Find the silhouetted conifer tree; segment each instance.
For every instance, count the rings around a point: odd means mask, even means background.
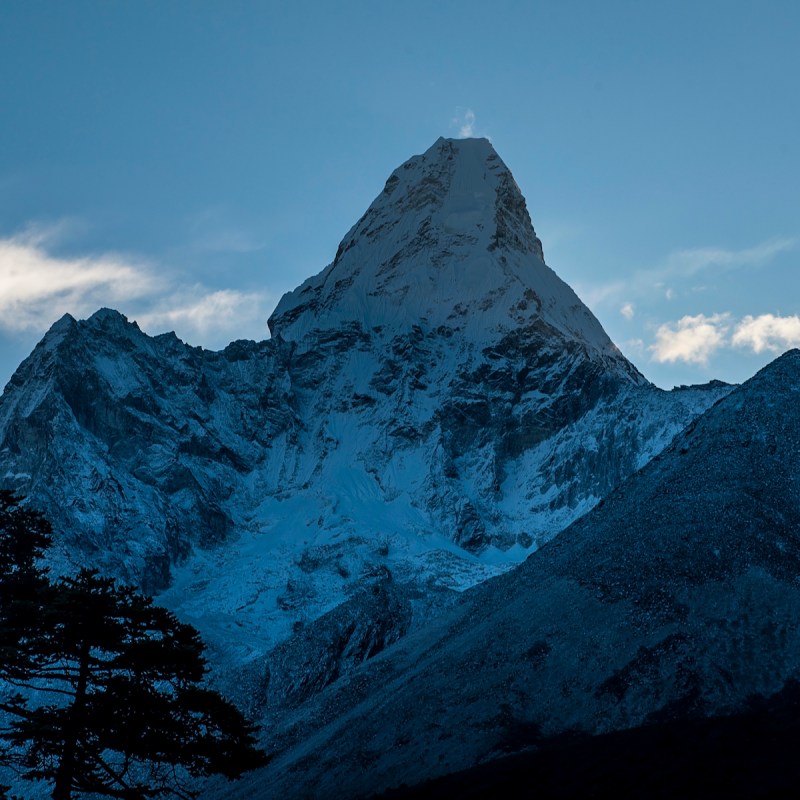
[[[256,747],[255,729],[231,703],[202,684],[206,670],[202,644],[197,631],[131,588],[119,586],[90,569],[51,583],[37,561],[49,541],[49,527],[40,514],[20,508],[17,499],[7,494],[0,496],[0,632],[0,645],[9,658],[0,675],[21,691],[0,703],[6,718],[0,734],[8,749],[6,759],[24,778],[52,782],[54,800],[67,800],[79,792],[135,800],[169,795],[193,797],[191,777],[221,774],[231,779],[268,761],[264,753]]]
[[[24,683],[36,667],[39,654],[37,644],[45,634],[44,610],[52,599],[51,587],[47,577],[47,571],[40,560],[51,543],[51,526],[42,514],[20,505],[20,499],[3,489],[0,493],[0,680]]]

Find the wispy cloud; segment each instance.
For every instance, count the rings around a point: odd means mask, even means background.
[[[630,320],[635,316],[635,310],[634,306],[631,302],[627,302],[622,305],[620,309],[620,313],[625,319]]]
[[[656,292],[662,292],[666,299],[671,300],[676,297],[675,282],[690,279],[705,273],[715,278],[730,270],[763,267],[779,255],[797,248],[798,238],[783,238],[763,242],[752,247],[737,250],[715,247],[709,247],[678,250],[670,254],[656,267],[636,271],[629,278],[596,285],[581,286],[579,292],[582,298],[591,305],[616,305],[627,297],[641,298],[650,297]]]
[[[20,235],[0,240],[0,326],[12,331],[40,330],[66,312],[84,316],[101,305],[133,300],[154,294],[164,287],[164,283],[147,264],[116,254],[109,254],[76,258],[60,258],[48,254],[43,245],[53,233],[42,230],[29,229]]]
[[[264,249],[267,245],[262,229],[256,230],[238,223],[225,208],[210,207],[186,217],[186,222],[190,235],[192,248],[199,251],[240,254],[256,252]]]
[[[621,344],[621,348],[627,355],[639,358],[645,358],[647,348],[643,339],[637,337],[623,341]]]
[[[469,108],[458,108],[455,115],[452,120],[452,125],[458,128],[458,138],[469,138],[475,136],[476,116],[473,110]]]
[[[257,252],[265,248],[265,243],[261,240],[244,231],[231,229],[216,231],[199,238],[194,244],[197,249],[217,253],[233,253],[237,254]]]
[[[225,290],[211,291],[201,286],[196,286],[189,290],[179,290],[153,308],[136,315],[135,319],[145,330],[175,330],[195,334],[202,338],[228,333],[231,338],[244,338],[249,335],[260,339],[267,335],[266,320],[271,296],[266,293]]]
[[[701,314],[694,316],[685,316],[676,322],[660,325],[656,331],[656,342],[649,347],[654,360],[660,363],[682,361],[688,363],[706,365],[711,355],[726,344],[726,335],[729,329],[729,314],[723,313],[709,316]]]
[[[776,240],[770,240],[749,248],[734,250],[716,247],[709,247],[680,250],[673,253],[667,258],[664,269],[668,276],[690,276],[702,271],[714,268],[718,271],[744,267],[756,267],[763,266],[780,254],[794,249],[797,245],[797,240],[792,237]]]
[[[732,344],[737,347],[752,349],[756,353],[760,353],[766,350],[773,352],[779,352],[788,348],[800,346],[800,316],[776,316],[772,314],[764,314],[756,317],[749,315],[743,318],[737,326],[732,338]]]
[[[53,255],[50,246],[66,233],[63,226],[30,226],[15,236],[0,239],[0,329],[9,332],[43,332],[65,312],[77,317],[86,317],[102,306],[116,307],[152,334],[174,329],[182,338],[211,347],[220,346],[233,338],[253,337],[262,338],[267,335],[266,320],[274,299],[267,292],[248,292],[230,289],[215,289],[197,284],[187,286],[178,275],[150,262],[127,255],[111,253],[72,257]]]

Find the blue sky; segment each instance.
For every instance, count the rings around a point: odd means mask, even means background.
[[[265,338],[267,317],[282,293],[323,268],[395,167],[442,136],[488,135],[522,187],[548,262],[590,306],[615,341],[650,379],[664,387],[716,378],[741,382],[787,347],[800,345],[800,107],[796,95],[800,68],[800,4],[793,2],[494,2],[185,2],[5,2],[0,9],[0,385],[5,382],[50,324],[65,311],[84,317],[103,305],[116,307],[152,334],[172,329],[190,343],[218,349],[234,338]]]

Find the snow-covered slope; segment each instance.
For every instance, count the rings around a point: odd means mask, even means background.
[[[207,547],[228,539],[240,521],[226,503],[261,460],[272,432],[292,424],[282,391],[279,349],[269,343],[235,342],[218,354],[186,346],[172,334],[149,338],[117,312],[104,308],[83,322],[67,315],[57,322],[15,373],[0,400],[0,474],[4,485],[30,496],[32,502],[47,511],[58,530],[56,566],[80,565],[88,560],[107,571],[154,591],[168,583],[171,565],[184,559],[196,546]]]
[[[417,326],[428,332],[441,327],[471,342],[489,345],[514,329],[537,323],[554,329],[560,338],[578,342],[593,351],[593,357],[607,356],[609,366],[637,383],[644,380],[621,355],[594,316],[562,280],[545,264],[541,242],[535,234],[524,199],[509,170],[486,139],[447,140],[440,138],[428,151],[409,160],[392,173],[380,195],[342,241],[333,262],[326,269],[283,297],[270,320],[272,335],[297,342],[356,324],[364,332],[386,333],[388,337]]]
[[[368,607],[380,616],[385,605],[352,601],[377,581],[392,608],[411,610],[412,621],[449,602],[452,594],[512,566],[588,510],[625,477],[642,466],[692,419],[728,391],[728,386],[664,392],[650,385],[611,342],[592,314],[546,264],[521,192],[487,140],[441,140],[394,172],[380,195],[342,242],[332,264],[282,299],[270,321],[274,337],[266,342],[234,342],[221,353],[192,348],[170,334],[152,338],[109,309],[80,322],[65,316],[51,330],[13,377],[0,400],[0,478],[46,511],[62,533],[56,558],[57,567],[91,563],[161,594],[160,600],[197,625],[210,644],[220,675],[236,673],[236,686],[262,685],[279,663],[281,674],[292,674],[285,653],[306,653],[304,630],[314,639],[314,623],[343,603],[357,615],[363,638],[345,645],[368,655],[376,651],[367,641],[390,642],[410,627],[403,610],[388,631],[380,618],[364,627]],[[345,667],[335,659],[315,686],[331,680]]]
[[[735,712],[800,681],[800,470],[796,456],[800,449],[800,350],[787,352],[700,417],[642,470],[629,478],[594,509],[512,571],[463,593],[455,607],[425,628],[412,633],[302,707],[269,720],[269,745],[277,755],[272,765],[221,796],[357,798],[500,758],[517,749],[536,748],[543,738],[571,731],[598,733],[663,721]]]

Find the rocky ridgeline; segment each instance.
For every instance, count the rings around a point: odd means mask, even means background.
[[[800,470],[796,456],[800,450],[800,351],[793,350],[779,358],[700,417],[664,450],[593,509],[512,571],[464,592],[451,610],[331,686],[303,706],[274,720],[269,734],[276,761],[236,789],[235,796],[245,796],[256,784],[263,796],[356,798],[495,761],[497,775],[503,777],[502,756],[535,750],[558,735],[593,734],[770,708],[775,730],[798,728],[797,686],[800,657]],[[778,777],[793,775],[789,751]],[[682,774],[687,785],[700,786],[701,775]],[[757,786],[756,775],[746,773],[747,786]],[[674,741],[667,731],[663,740],[668,748]],[[753,759],[747,769],[759,769],[759,759]],[[726,753],[725,769],[735,768]]]
[[[237,341],[218,353],[190,347],[170,333],[150,338],[116,312],[104,309],[84,321],[61,318],[16,372],[0,400],[0,473],[3,485],[27,495],[51,517],[59,533],[54,567],[65,571],[87,563],[141,586],[202,630],[220,677],[246,671],[269,705],[281,685],[287,697],[304,697],[396,639],[458,591],[509,568],[580,516],[667,445],[694,418],[730,390],[723,384],[666,393],[649,384],[611,342],[594,316],[545,263],[525,202],[510,172],[486,140],[441,140],[393,172],[386,187],[342,242],[332,264],[282,299],[270,321],[272,339],[261,343]],[[340,636],[342,652],[306,681],[289,662],[305,663],[335,608],[347,603],[363,634]],[[384,570],[389,577],[374,603],[362,601]],[[381,620],[393,608],[390,630]]]

